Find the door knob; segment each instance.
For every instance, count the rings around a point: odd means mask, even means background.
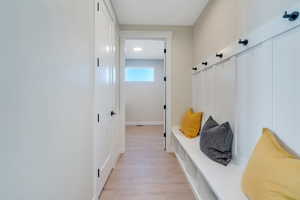
[[[113,111],[112,110],[110,114],[112,115],[111,116],[115,115],[117,114]]]

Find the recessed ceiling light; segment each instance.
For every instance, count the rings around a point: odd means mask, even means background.
[[[136,47],[132,49],[136,52],[144,51],[143,50],[143,49],[139,47]]]

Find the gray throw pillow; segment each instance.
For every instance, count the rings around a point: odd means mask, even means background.
[[[229,164],[232,159],[232,152],[233,134],[229,123],[227,122],[223,124],[219,125],[218,124],[212,117],[210,117],[205,124],[201,133],[200,146],[201,151],[205,154],[212,160],[226,166]]]
[[[210,129],[219,125],[212,117],[211,115],[205,123],[201,131],[201,136],[202,134],[202,132],[204,132]]]

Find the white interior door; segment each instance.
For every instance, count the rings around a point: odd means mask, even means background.
[[[100,61],[102,60],[101,53],[101,48],[103,39],[103,35],[101,33],[102,26],[103,22],[103,18],[101,16],[101,12],[99,12],[100,7],[100,3],[97,1],[95,1],[95,6],[96,10],[95,15],[95,61],[96,59],[95,66],[95,71],[94,75],[95,75],[94,81],[95,79],[94,90],[94,114],[96,118],[95,122],[94,131],[94,170],[95,184],[94,193],[95,195],[99,195],[100,189],[101,188],[100,183],[101,153],[102,142],[101,137],[103,130],[103,124],[100,123],[101,119],[101,108],[103,108],[104,104],[104,103],[101,99],[101,92],[103,89],[103,77],[101,77],[101,74],[103,74],[103,68],[100,67]]]

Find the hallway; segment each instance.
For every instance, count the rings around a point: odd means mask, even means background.
[[[181,200],[194,200],[193,194],[189,184],[174,154],[165,153],[163,150],[163,140],[162,138],[163,126],[144,126],[140,127],[134,126],[128,126],[126,130],[126,153],[120,159],[117,165],[116,169],[114,169],[106,185],[102,194],[101,200]]]

